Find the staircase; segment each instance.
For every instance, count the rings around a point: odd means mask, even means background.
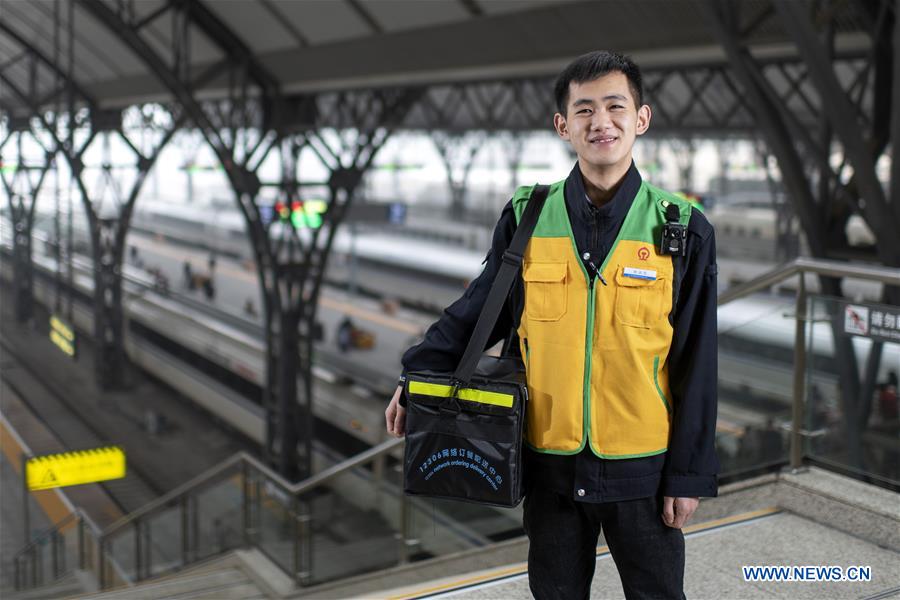
[[[241,600],[262,599],[276,597],[277,592],[261,581],[261,577],[248,562],[258,560],[251,552],[237,551],[175,574],[148,581],[136,587],[128,587],[97,594],[78,596],[78,598],[103,600],[122,599],[134,600],[191,599]]]

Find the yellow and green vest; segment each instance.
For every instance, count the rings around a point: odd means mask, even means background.
[[[658,253],[658,242],[669,203],[679,206],[681,224],[687,225],[691,209],[687,202],[643,182],[611,249],[599,269],[603,279],[589,276],[579,256],[566,208],[563,181],[553,184],[525,253],[523,267],[525,298],[518,334],[526,367],[529,396],[525,442],[535,450],[555,454],[576,454],[587,445],[601,458],[620,459],[647,456],[667,451],[671,408],[668,357],[673,331],[668,317],[673,307],[673,257]],[[519,188],[512,199],[517,221],[521,216],[532,187]]]

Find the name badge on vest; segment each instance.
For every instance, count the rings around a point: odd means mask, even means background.
[[[657,272],[654,270],[643,269],[628,267],[624,267],[623,272],[623,276],[639,279],[652,281],[657,279]]]

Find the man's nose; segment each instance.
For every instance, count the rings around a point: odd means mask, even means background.
[[[607,111],[599,110],[592,115],[591,125],[591,129],[597,131],[601,131],[607,128],[610,124],[609,114]]]

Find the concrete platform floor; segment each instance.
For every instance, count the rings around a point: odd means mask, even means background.
[[[773,510],[746,514],[743,519],[725,519],[695,526],[686,536],[685,596],[692,599],[755,598],[883,598],[900,597],[900,553],[880,547],[867,541],[791,513]],[[521,563],[412,587],[378,593],[378,598],[455,598],[473,600],[531,598],[525,564]],[[742,567],[766,565],[803,566],[865,566],[871,568],[871,582],[834,581],[750,582],[743,579]],[[605,546],[598,547],[597,564],[590,598],[617,599],[625,597],[615,566]]]

